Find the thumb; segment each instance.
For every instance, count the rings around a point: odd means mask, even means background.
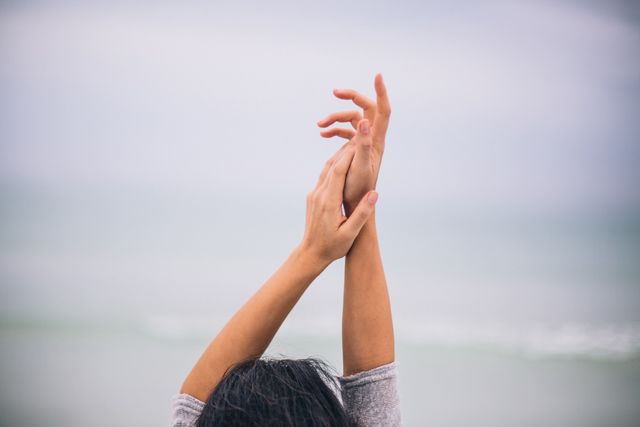
[[[345,221],[341,227],[353,240],[358,234],[373,212],[376,203],[378,199],[378,193],[375,191],[370,191],[363,197],[356,208],[346,221]]]
[[[361,152],[367,152],[367,153],[371,150],[373,143],[372,139],[370,122],[366,119],[363,119],[358,122],[357,132],[353,140],[355,143],[357,150]]]

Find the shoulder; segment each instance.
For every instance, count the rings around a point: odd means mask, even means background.
[[[345,409],[353,423],[358,426],[400,426],[400,408],[397,378],[397,366],[395,362],[349,376],[339,378],[342,389],[342,395]]]

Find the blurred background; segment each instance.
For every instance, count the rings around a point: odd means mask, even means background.
[[[490,1],[217,2],[109,1],[100,2],[2,1],[0,10],[0,426],[155,426],[168,424],[170,399],[203,349],[227,319],[278,266],[303,235],[305,197],[325,161],[341,142],[321,140],[315,122],[330,112],[352,107],[331,97],[333,87],[352,87],[373,96],[373,74],[383,72],[394,109],[380,181],[379,228],[394,312],[404,425],[409,426],[639,426],[640,422],[640,8],[635,1]],[[309,289],[269,349],[270,355],[322,356],[341,372],[340,333],[342,262],[337,262]]]

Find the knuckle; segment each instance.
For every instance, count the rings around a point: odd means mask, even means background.
[[[321,197],[318,202],[320,206],[323,210],[329,210],[330,206],[330,202],[328,198],[325,196],[323,197]]]

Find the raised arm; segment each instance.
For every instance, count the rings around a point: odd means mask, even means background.
[[[351,246],[356,236],[373,211],[373,203],[365,197],[348,220],[341,211],[345,178],[356,149],[344,149],[335,154],[326,164],[313,191],[308,194],[305,231],[302,241],[283,264],[251,298],[240,308],[208,346],[183,383],[181,391],[202,401],[206,400],[229,368],[242,361],[262,355],[284,320],[312,281],[334,260],[343,257]]]
[[[381,258],[374,214],[364,226],[346,257],[342,325],[343,367],[345,376],[369,370],[395,361],[392,317],[386,281]]]
[[[369,370],[395,361],[392,317],[386,281],[381,260],[374,213],[369,219],[356,239],[346,257],[342,331],[343,361],[344,376]],[[350,122],[356,130],[341,128],[332,128],[321,132],[324,137],[340,136],[351,140],[342,149],[353,147],[357,150],[346,180],[345,195],[345,209],[348,216],[354,209],[357,202],[363,194],[375,188],[385,144],[385,137],[391,110],[384,83],[381,75],[377,75],[374,82],[377,98],[375,102],[353,90],[334,90],[335,96],[342,99],[349,99],[363,109],[364,120],[359,111],[346,111],[332,114],[318,123],[320,127],[325,128],[336,122]]]

